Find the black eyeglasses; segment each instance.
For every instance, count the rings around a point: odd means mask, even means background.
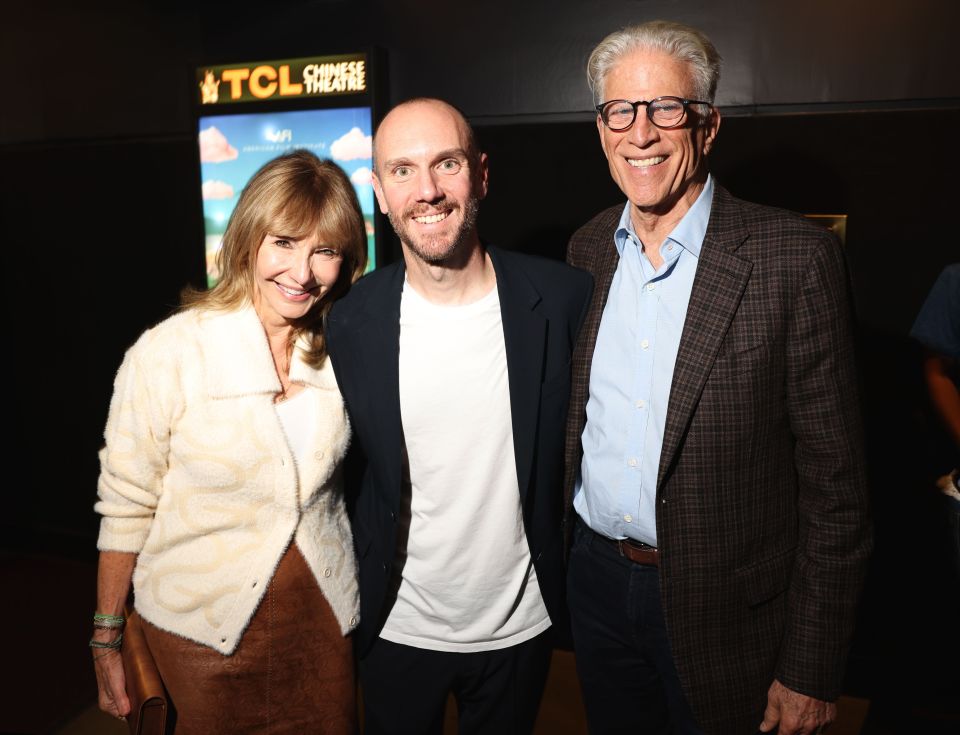
[[[612,100],[601,103],[596,108],[604,124],[612,131],[617,132],[627,130],[635,122],[639,105],[646,106],[646,114],[651,123],[660,129],[671,129],[679,126],[686,120],[689,105],[704,105],[712,107],[709,102],[686,99],[673,96],[661,96],[649,101],[640,100],[632,102],[627,100]]]

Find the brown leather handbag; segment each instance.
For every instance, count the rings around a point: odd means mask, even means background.
[[[131,711],[127,718],[131,735],[164,735],[166,728],[168,709],[167,696],[159,673],[146,641],[139,616],[129,604],[125,611],[126,620],[122,648],[122,655],[127,694],[131,704]]]

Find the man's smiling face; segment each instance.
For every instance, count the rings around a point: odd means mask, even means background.
[[[683,213],[694,203],[707,177],[706,155],[712,144],[719,126],[719,114],[712,108],[702,119],[691,106],[684,124],[676,128],[662,129],[654,126],[646,116],[646,108],[641,106],[632,127],[620,132],[609,131],[598,115],[597,123],[601,144],[608,161],[612,177],[638,212],[661,216]],[[649,100],[668,95],[689,99],[696,98],[693,81],[687,65],[660,51],[641,49],[625,54],[610,70],[603,81],[603,101],[621,99],[630,101]]]
[[[387,214],[405,249],[426,263],[439,264],[448,261],[460,247],[476,236],[475,230],[478,205],[487,192],[486,157],[473,149],[466,123],[453,108],[435,101],[422,101],[399,106],[386,117],[377,132],[375,141],[376,169],[373,185],[382,212]]]

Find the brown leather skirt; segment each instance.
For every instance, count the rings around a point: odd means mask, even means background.
[[[299,734],[352,735],[357,732],[354,667],[351,641],[340,633],[339,624],[296,545],[290,545],[235,653],[225,657],[215,650],[161,630],[144,620],[143,629],[174,709],[177,735]]]

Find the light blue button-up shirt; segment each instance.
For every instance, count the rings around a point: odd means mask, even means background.
[[[586,424],[582,437],[583,456],[573,508],[593,530],[611,538],[630,538],[656,546],[656,486],[670,391],[677,354],[698,261],[711,210],[713,193],[712,179],[709,175],[701,195],[659,247],[664,262],[656,271],[642,251],[642,244],[634,232],[628,201],[613,238],[620,257],[603,312],[592,362]]]

